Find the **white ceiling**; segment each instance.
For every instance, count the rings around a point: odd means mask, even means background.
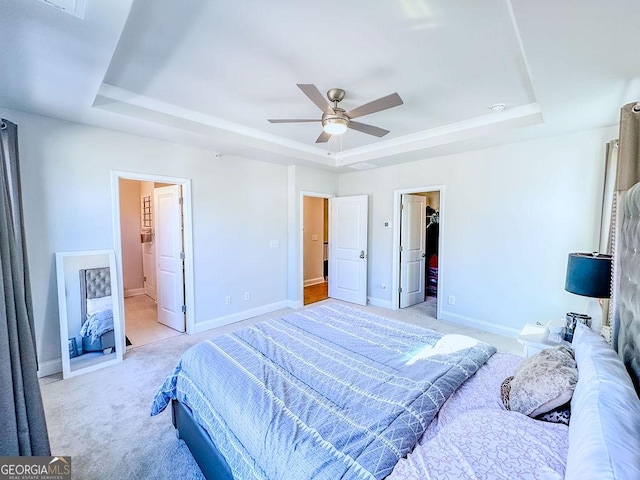
[[[343,170],[347,166],[379,166],[530,138],[617,124],[620,105],[640,99],[640,0],[380,0],[304,2],[293,0],[241,0],[234,2],[206,0],[86,0],[84,20],[71,16],[38,0],[3,0],[0,6],[0,30],[4,41],[0,48],[0,106],[134,133],[214,150],[223,153],[285,163],[301,163]],[[347,90],[341,106],[347,110],[397,91],[405,104],[357,119],[391,131],[381,139],[352,130],[323,144],[314,143],[322,129],[319,123],[270,124],[266,118],[320,118],[320,111],[295,85],[312,82],[323,92],[335,87]],[[488,109],[495,102],[507,105],[501,114]]]

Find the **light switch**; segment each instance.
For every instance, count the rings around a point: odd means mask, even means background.
[[[270,248],[279,248],[279,240],[271,240],[270,243]]]
[[[312,235],[311,239],[313,240],[311,241],[316,241],[318,240],[318,236],[319,235],[315,234],[313,235]]]

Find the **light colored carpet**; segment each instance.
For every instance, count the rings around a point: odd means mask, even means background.
[[[177,440],[171,422],[170,408],[152,419],[149,415],[152,398],[185,350],[199,341],[249,325],[258,321],[289,313],[291,309],[284,309],[255,318],[192,336],[183,335],[128,350],[123,363],[63,381],[59,375],[41,379],[42,393],[49,430],[52,454],[72,456],[72,471],[74,479],[203,479],[202,474],[184,443]],[[419,306],[395,311],[369,306],[364,308],[378,314],[420,325],[444,333],[458,333],[470,335],[495,346],[501,351],[522,354],[522,347],[516,340],[470,328],[436,320],[425,315]]]

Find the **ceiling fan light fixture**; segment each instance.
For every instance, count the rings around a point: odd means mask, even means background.
[[[328,118],[322,121],[323,129],[326,133],[332,135],[339,135],[345,133],[347,129],[348,121],[346,118]]]

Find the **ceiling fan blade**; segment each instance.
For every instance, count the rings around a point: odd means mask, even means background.
[[[379,137],[383,137],[385,135],[389,133],[389,131],[378,127],[354,121],[350,121],[348,124],[348,128],[349,128],[371,135]]]
[[[316,143],[324,143],[328,142],[332,135],[324,131],[323,131],[320,135],[316,141]]]
[[[329,114],[333,114],[334,112],[330,103],[329,103],[324,95],[320,93],[320,92],[314,84],[296,84],[302,91],[318,108],[325,113]]]
[[[269,119],[267,120],[271,123],[294,123],[313,122],[321,122],[321,119]]]
[[[394,93],[378,99],[356,108],[346,113],[347,116],[351,119],[374,113],[397,106],[402,105],[403,102],[398,93]]]

